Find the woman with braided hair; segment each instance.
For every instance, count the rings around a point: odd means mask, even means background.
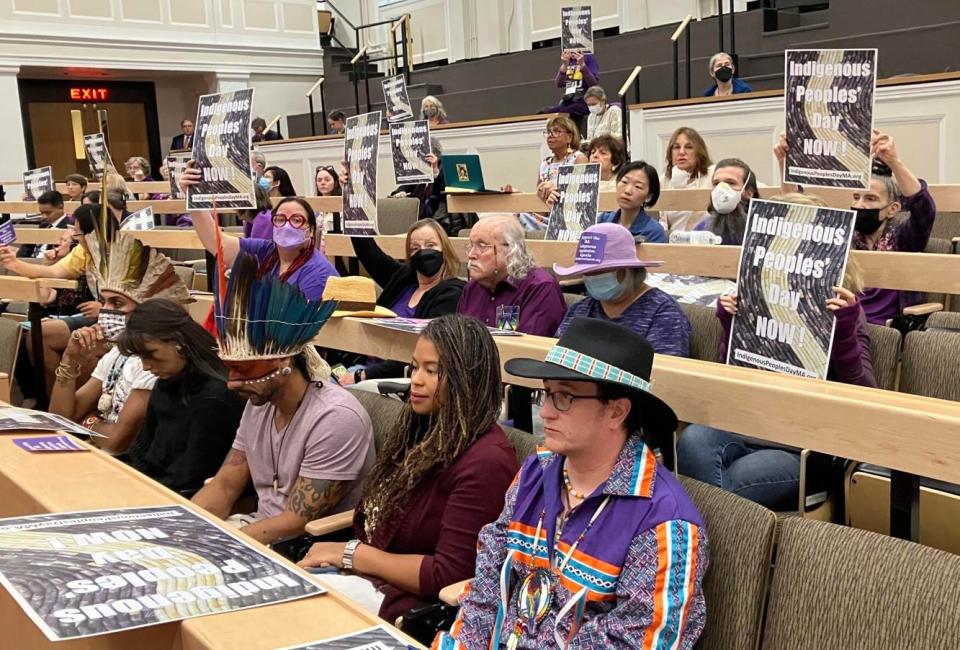
[[[481,527],[495,519],[503,506],[503,497],[519,467],[514,452],[502,429],[496,424],[501,402],[500,364],[497,349],[487,329],[478,320],[456,314],[433,319],[419,337],[413,353],[410,398],[399,417],[394,433],[387,437],[367,481],[353,521],[356,540],[314,544],[300,564],[306,567],[333,567],[367,577],[333,576],[333,584],[390,622],[413,608],[437,601],[440,588],[473,576],[477,539]]]

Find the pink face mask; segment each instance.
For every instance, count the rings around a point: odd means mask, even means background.
[[[306,240],[307,234],[305,230],[299,229],[288,223],[280,227],[273,226],[273,240],[276,245],[283,248],[295,248],[303,245]]]

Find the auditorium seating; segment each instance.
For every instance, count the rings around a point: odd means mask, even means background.
[[[772,511],[724,490],[681,476],[681,483],[702,515],[708,534],[710,553],[710,563],[703,585],[708,611],[706,626],[696,646],[697,650],[754,650],[758,647],[773,555],[776,517]]]
[[[929,329],[909,333],[904,340],[899,387],[900,392],[956,401],[960,400],[960,331]],[[921,479],[920,510],[920,541],[928,545],[960,553],[960,486],[928,479]],[[889,531],[889,470],[871,465],[860,465],[852,473],[849,481],[847,503],[848,520],[852,526],[885,533]],[[959,314],[943,314],[941,321],[952,320]]]
[[[419,219],[420,207],[420,202],[417,198],[409,197],[378,198],[377,205],[377,217],[378,227],[381,233],[387,235],[405,235],[410,226]]]
[[[680,304],[681,308],[691,325],[690,352],[691,358],[707,361],[718,361],[720,342],[723,335],[723,329],[716,316],[714,308],[698,304]]]
[[[960,636],[960,610],[955,605],[960,599],[960,557],[870,532],[797,518],[782,520],[777,543],[776,555],[761,650],[896,649],[953,650]]]

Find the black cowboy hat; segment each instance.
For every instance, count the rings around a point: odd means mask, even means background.
[[[512,359],[506,362],[505,369],[509,374],[519,377],[546,380],[569,381],[583,381],[615,385],[631,389],[630,397],[634,408],[638,408],[642,414],[642,426],[645,434],[661,434],[674,432],[678,424],[677,417],[671,407],[650,392],[650,379],[654,350],[645,338],[631,330],[603,319],[579,317],[572,320],[568,328],[549,352],[544,361],[525,358]]]

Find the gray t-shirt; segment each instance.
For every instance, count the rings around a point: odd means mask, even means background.
[[[376,460],[372,424],[364,407],[346,390],[332,383],[325,382],[321,385],[311,383],[297,412],[283,432],[278,432],[275,423],[276,408],[270,403],[257,407],[248,403],[244,411],[234,443],[233,448],[246,453],[247,461],[259,501],[256,517],[260,519],[274,516],[282,513],[299,476],[312,479],[347,481],[345,496],[328,514],[333,514],[354,508],[360,499],[363,482]],[[275,470],[278,475],[278,492],[274,493],[273,484]]]

